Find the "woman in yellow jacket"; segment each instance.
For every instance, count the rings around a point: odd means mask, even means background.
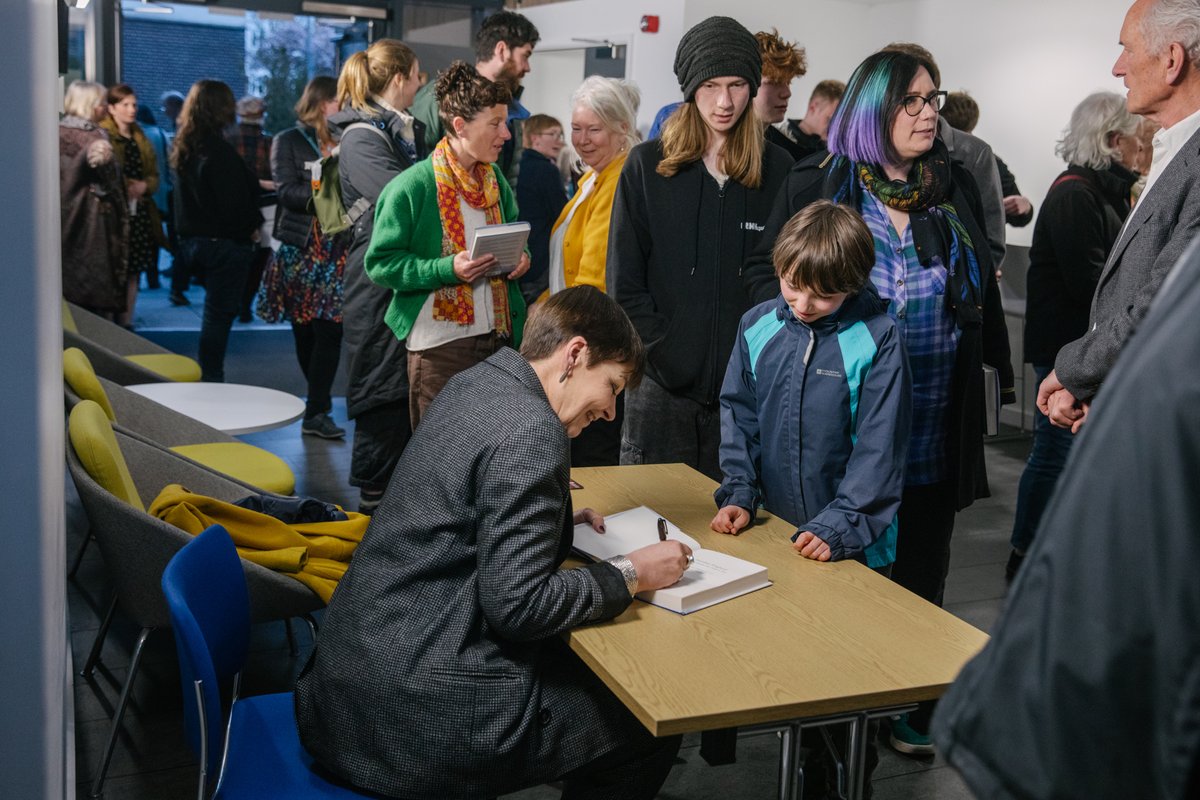
[[[618,178],[629,151],[641,138],[636,127],[636,116],[640,100],[640,92],[630,82],[592,75],[586,79],[572,96],[571,142],[579,158],[588,169],[580,179],[576,193],[563,209],[551,232],[548,296],[569,287],[586,284],[605,291],[610,215]],[[616,417],[611,421],[597,421],[571,442],[573,466],[602,466],[618,464],[623,404],[618,402]]]

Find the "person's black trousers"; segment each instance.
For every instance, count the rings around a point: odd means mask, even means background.
[[[291,323],[297,357],[302,371],[307,381],[307,393],[305,419],[310,419],[322,413],[327,413],[332,409],[331,388],[336,376],[340,360],[343,323],[320,319],[314,319],[305,324]]]
[[[187,237],[182,241],[189,266],[195,265],[206,276],[204,305],[199,343],[199,361],[204,382],[224,382],[224,361],[231,325],[240,313],[242,293],[256,248],[252,242],[238,242],[233,240],[197,237]]]

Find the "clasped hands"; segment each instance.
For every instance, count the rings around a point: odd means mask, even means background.
[[[736,535],[743,531],[751,522],[751,515],[748,510],[731,504],[720,509],[709,525],[714,532]],[[831,557],[831,549],[829,545],[810,531],[801,531],[793,543],[793,548],[803,557],[819,561],[829,561]]]
[[[1076,434],[1085,423],[1089,408],[1089,404],[1076,399],[1072,393],[1064,387],[1058,379],[1055,372],[1051,371],[1039,386],[1036,404],[1039,411],[1048,417],[1050,422],[1057,427],[1069,429]]]
[[[472,283],[495,268],[497,264],[496,258],[491,254],[485,254],[475,259],[471,259],[468,251],[464,250],[455,254],[453,262],[453,271],[460,280],[466,283]],[[509,280],[516,280],[525,274],[530,268],[530,259],[528,253],[523,253],[515,269],[503,277]]]

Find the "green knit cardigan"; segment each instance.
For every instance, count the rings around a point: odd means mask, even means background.
[[[385,186],[376,205],[373,231],[364,262],[366,272],[374,283],[394,291],[384,321],[401,341],[407,337],[427,297],[436,289],[461,283],[453,270],[453,256],[442,256],[442,226],[437,204],[436,184],[431,159],[427,158],[401,173]],[[519,347],[527,309],[516,280],[507,280],[507,286],[513,329],[513,347]],[[491,167],[499,184],[502,217],[505,222],[515,221],[519,212],[513,191],[497,166]]]

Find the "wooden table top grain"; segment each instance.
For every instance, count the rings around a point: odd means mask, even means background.
[[[823,563],[803,559],[791,547],[792,525],[762,513],[757,524],[737,537],[714,533],[708,527],[716,509],[711,495],[717,484],[683,464],[574,469],[571,476],[585,488],[572,491],[575,509],[590,507],[605,515],[641,505],[650,506],[705,546],[767,566],[772,586],[684,616],[637,601],[617,619],[572,631],[567,638],[572,648],[653,734],[661,736],[731,726],[810,718],[901,705],[940,696],[968,659],[988,640],[984,633],[854,561]]]

